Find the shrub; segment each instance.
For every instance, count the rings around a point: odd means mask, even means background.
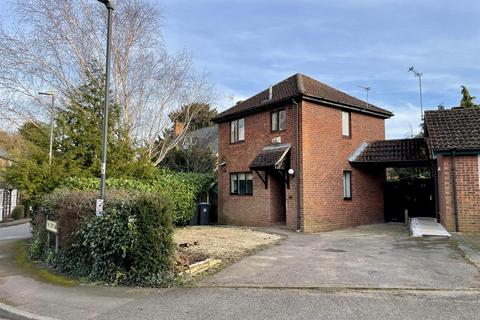
[[[12,211],[12,217],[14,220],[18,220],[26,218],[25,217],[25,209],[23,205],[17,205]]]
[[[68,247],[72,241],[72,236],[78,225],[82,219],[95,214],[95,203],[98,196],[98,192],[88,192],[76,191],[58,190],[44,196],[38,200],[34,206],[34,211],[32,219],[32,224],[33,234],[40,233],[46,233],[45,227],[46,223],[46,219],[57,221],[57,225],[59,233],[59,243],[61,247]],[[108,194],[107,200],[109,196],[114,199],[123,197],[123,194],[119,194],[115,190]]]
[[[200,193],[205,192],[213,181],[213,176],[205,174],[193,173],[180,173],[162,169],[155,179],[149,180],[119,179],[113,178],[106,181],[107,187],[112,189],[121,190],[132,192],[149,192],[160,193],[171,203],[173,212],[173,223],[176,225],[185,225],[191,218],[195,209],[195,203]],[[73,177],[66,180],[62,187],[66,189],[88,191],[97,190],[99,185],[99,180],[95,178],[83,178]]]
[[[171,206],[162,195],[150,193],[145,194],[118,192],[109,192],[104,208],[104,214],[97,218],[91,205],[95,201],[97,194],[88,192],[69,192],[62,191],[48,197],[35,213],[41,215],[46,214],[56,217],[59,227],[59,237],[66,231],[62,227],[66,225],[65,221],[73,221],[71,239],[68,245],[63,244],[58,253],[53,254],[41,246],[45,234],[40,226],[34,229],[34,236],[30,245],[30,257],[39,257],[58,271],[74,276],[83,277],[92,281],[101,281],[117,285],[152,286],[168,286],[173,280],[172,258],[174,249],[172,236],[173,232]],[[79,204],[75,203],[74,199],[79,200]],[[60,207],[63,211],[58,211]]]

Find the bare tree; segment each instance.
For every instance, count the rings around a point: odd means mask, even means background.
[[[0,101],[0,117],[14,123],[30,120],[45,119],[50,106],[37,95],[38,90],[53,90],[60,99],[68,99],[69,94],[84,83],[89,70],[103,69],[106,15],[103,7],[93,0],[16,0],[13,4],[17,15],[14,26],[0,27]],[[158,164],[183,136],[162,137],[162,133],[171,121],[167,116],[171,111],[194,102],[209,103],[213,96],[213,90],[204,76],[194,69],[190,55],[186,51],[174,56],[168,53],[161,34],[162,11],[152,0],[124,0],[116,2],[113,20],[113,51],[112,88],[113,96],[122,108],[122,123],[132,139],[143,146],[150,157]],[[186,131],[190,122],[188,118],[184,126]],[[193,110],[190,119],[195,115]]]

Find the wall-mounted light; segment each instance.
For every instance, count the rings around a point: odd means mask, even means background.
[[[295,172],[294,169],[290,168],[289,170],[288,168],[288,174],[292,176],[294,176]]]
[[[226,172],[226,168],[227,162],[223,161],[225,162],[220,163],[220,167],[221,167],[223,172]]]

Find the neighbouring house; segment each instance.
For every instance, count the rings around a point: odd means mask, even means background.
[[[13,210],[19,202],[19,194],[18,190],[10,186],[6,183],[2,181],[2,176],[1,172],[0,173],[0,222],[10,218]],[[6,150],[0,147],[0,170],[1,171],[8,167],[11,166],[13,161],[12,158]]]
[[[425,136],[431,150],[431,155],[435,162],[435,169],[437,177],[438,199],[437,209],[439,219],[446,228],[451,231],[472,232],[480,232],[480,108],[454,108],[450,110],[425,111]]]
[[[182,142],[182,148],[187,149],[193,147],[199,147],[207,149],[214,155],[217,155],[218,151],[218,125],[213,125],[215,126],[210,126],[186,132],[184,138]]]
[[[323,231],[384,221],[383,185],[386,171],[382,167],[365,170],[352,165],[349,160],[362,144],[385,139],[385,119],[394,116],[391,112],[358,99],[302,74],[296,74],[284,80],[219,114],[214,120],[219,126],[219,166],[218,170],[219,222],[227,224],[265,226],[275,224],[285,224],[288,228],[311,232]]]
[[[199,147],[208,149],[213,155],[217,155],[218,151],[218,126],[214,124],[213,126],[205,127],[193,130],[189,130],[184,133],[182,140],[177,146],[186,149],[193,147]],[[184,124],[180,122],[174,122],[174,132],[175,136],[181,135],[184,129]]]

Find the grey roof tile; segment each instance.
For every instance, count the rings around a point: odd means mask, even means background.
[[[470,151],[475,150],[480,151],[480,108],[466,109],[468,108],[455,108],[448,110],[425,111],[425,119],[426,133],[430,143],[431,147],[434,152],[442,151],[446,151],[454,149],[461,151]]]

